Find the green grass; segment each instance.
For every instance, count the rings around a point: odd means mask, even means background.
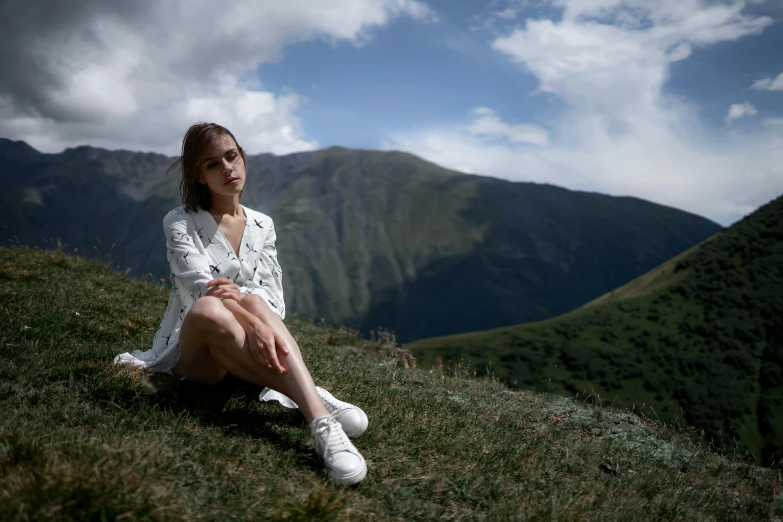
[[[301,346],[315,381],[345,400],[361,405],[369,415],[370,428],[356,443],[368,462],[368,477],[354,488],[333,486],[312,451],[309,432],[299,412],[257,402],[260,387],[231,378],[212,388],[110,364],[117,352],[148,348],[166,305],[167,290],[131,280],[94,261],[53,252],[0,247],[0,520],[609,520],[780,520],[783,515],[780,471],[752,466],[733,454],[719,454],[690,439],[690,432],[673,429],[658,421],[601,405],[593,399],[572,400],[548,394],[511,390],[494,380],[467,378],[465,372],[404,368],[394,362],[406,354],[388,340],[362,340],[354,331],[320,327],[293,317],[285,321]]]
[[[721,372],[732,371],[731,389],[691,400],[710,407],[698,417],[694,409],[679,403],[675,390],[694,388],[706,374],[705,369],[695,369],[686,374],[681,370],[690,360],[701,361],[704,357],[697,345],[684,338],[678,328],[686,317],[702,317],[705,312],[695,303],[675,294],[661,302],[661,292],[583,308],[551,320],[469,334],[424,340],[405,345],[427,368],[442,364],[450,367],[458,363],[480,375],[489,373],[516,389],[546,390],[567,396],[590,393],[600,396],[603,401],[635,409],[649,415],[656,415],[665,421],[683,426],[695,425],[706,430],[707,436],[726,446],[734,446],[730,436],[736,438],[743,452],[754,454],[759,464],[764,442],[757,428],[758,388],[744,390],[741,386],[752,387],[759,368],[749,377],[730,367],[722,368]],[[725,396],[744,399],[725,403]],[[726,407],[726,412],[709,401],[719,402]],[[732,430],[723,425],[730,417]]]
[[[633,299],[622,304],[612,301],[598,307],[585,307],[559,317],[544,321],[474,333],[421,340],[404,346],[420,359],[423,366],[431,367],[443,363],[450,367],[458,362],[480,374],[489,373],[514,388],[532,388],[570,395],[577,393],[595,393],[609,401],[618,401],[628,407],[633,407],[648,414],[677,409],[675,403],[656,399],[657,392],[645,389],[642,375],[651,354],[648,348],[638,351],[628,349],[644,331],[653,331],[658,335],[676,334],[678,324],[672,321],[654,322],[647,319],[649,308],[654,307],[655,295]],[[570,342],[579,344],[571,351],[583,356],[566,362],[565,345]],[[670,415],[665,418],[670,422],[684,423],[684,419]],[[611,383],[622,380],[622,389],[613,389]],[[607,341],[607,331],[612,333]],[[677,303],[685,306],[690,303]]]

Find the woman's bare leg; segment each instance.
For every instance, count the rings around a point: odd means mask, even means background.
[[[245,330],[217,297],[206,296],[199,299],[191,308],[183,321],[179,338],[180,360],[172,370],[175,374],[207,384],[215,384],[228,373],[257,384],[274,389],[288,396],[295,401],[309,423],[315,419],[329,414],[321,402],[297,345],[286,329],[284,334],[267,322],[286,342],[290,352],[287,356],[279,356],[280,363],[287,370],[287,374],[279,374],[258,364],[250,354]]]
[[[301,373],[296,380],[302,384],[302,395],[297,398],[271,385],[269,387],[287,395],[301,408],[303,403],[309,408],[323,407],[323,404],[304,362],[298,345],[281,319],[274,313],[266,302],[259,296],[252,294],[248,294],[243,297],[240,305],[261,320],[283,339],[289,351],[288,356],[278,357],[283,365],[287,370]],[[285,365],[284,360],[288,360],[290,367]]]

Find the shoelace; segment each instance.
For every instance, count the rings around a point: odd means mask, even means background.
[[[340,412],[346,408],[336,400],[336,398],[330,396],[320,390],[318,390],[320,396],[325,406],[330,413],[331,414]]]
[[[338,452],[351,450],[350,442],[338,422],[337,422],[331,414],[328,419],[319,426],[316,430],[317,435],[323,440],[327,442],[326,452],[324,456],[326,460],[330,460]],[[336,436],[332,436],[333,429]]]

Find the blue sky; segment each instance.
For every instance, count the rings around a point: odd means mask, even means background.
[[[234,1],[218,4],[206,0],[110,3],[87,0],[67,9],[53,0],[42,10],[20,0],[10,0],[0,6],[0,18],[6,46],[0,66],[16,73],[0,78],[0,136],[24,140],[45,153],[81,145],[178,155],[185,129],[197,121],[215,121],[231,129],[250,154],[270,152],[282,154],[337,145],[351,148],[404,150],[454,170],[512,180],[549,183],[573,189],[635,196],[697,213],[728,225],[783,192],[783,2],[768,0],[343,0]]]
[[[448,17],[439,10],[439,23],[426,25],[407,19],[398,20],[386,27],[373,31],[371,40],[359,49],[350,43],[308,42],[285,48],[281,62],[259,66],[258,73],[263,86],[275,92],[292,89],[306,98],[299,111],[306,134],[325,146],[336,145],[360,148],[376,148],[390,131],[402,131],[425,122],[462,123],[475,106],[492,106],[508,120],[528,121],[547,109],[547,100],[522,97],[520,93],[531,92],[538,86],[535,77],[515,66],[492,49],[484,36],[469,29],[472,10],[469,2],[464,2],[459,11]]]
[[[705,123],[714,128],[723,125],[727,107],[738,100],[747,100],[768,117],[783,117],[783,99],[780,92],[755,90],[747,88],[760,78],[774,76],[783,71],[783,59],[779,50],[783,49],[783,25],[779,22],[757,35],[749,36],[734,42],[727,42],[696,50],[690,58],[672,65],[671,78],[664,90],[688,99],[697,106]]]
[[[426,25],[407,19],[398,20],[373,32],[371,40],[359,48],[348,42],[332,44],[320,40],[286,47],[279,62],[259,65],[258,76],[264,88],[278,93],[290,88],[305,98],[299,111],[305,133],[324,146],[337,145],[359,148],[377,148],[389,131],[403,131],[422,122],[434,121],[457,124],[464,121],[473,106],[492,106],[504,121],[517,122],[534,120],[558,108],[558,101],[545,96],[531,96],[538,84],[534,75],[516,66],[493,49],[487,31],[470,30],[483,2],[462,0],[449,7],[447,2],[429,3],[438,9],[439,23]],[[757,79],[783,73],[783,27],[779,23],[761,33],[695,50],[689,59],[672,64],[670,81],[665,85],[665,92],[684,97],[696,105],[705,124],[714,129],[724,125],[728,107],[739,100],[748,101],[767,117],[783,117],[783,95],[774,91],[750,90],[749,86]],[[541,10],[531,9],[530,16],[538,15]],[[736,123],[762,125],[761,121]]]

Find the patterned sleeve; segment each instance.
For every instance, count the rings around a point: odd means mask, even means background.
[[[261,296],[281,319],[285,319],[285,306],[283,294],[282,275],[282,270],[278,262],[276,246],[276,234],[273,221],[269,217],[269,231],[259,254],[259,260],[255,269],[252,282],[247,288],[239,289],[243,293],[249,293]]]
[[[163,226],[166,239],[168,261],[171,271],[172,285],[180,296],[184,308],[181,312],[185,312],[200,298],[207,292],[206,283],[213,279],[210,271],[209,258],[196,247],[193,237],[188,233],[186,218],[179,212],[175,210],[168,213],[163,220]]]

